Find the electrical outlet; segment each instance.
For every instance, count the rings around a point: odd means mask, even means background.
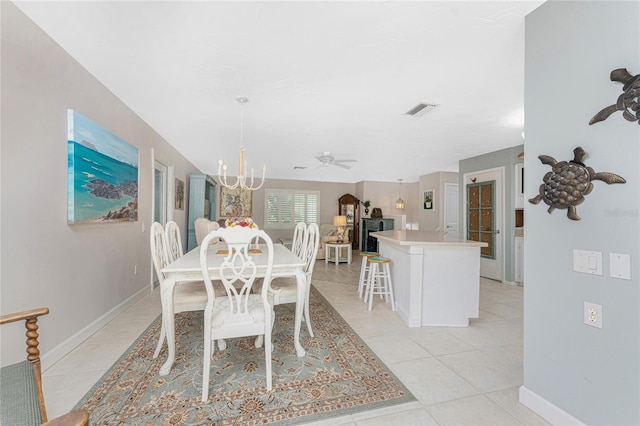
[[[602,306],[591,302],[584,301],[584,323],[587,325],[598,328],[602,329]]]

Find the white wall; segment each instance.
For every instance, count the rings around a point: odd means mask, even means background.
[[[338,214],[338,199],[345,194],[350,194],[355,195],[355,185],[350,183],[339,183],[293,180],[287,180],[267,179],[262,189],[254,191],[252,200],[253,206],[254,220],[260,227],[264,227],[265,209],[265,189],[286,189],[297,190],[320,191],[320,207],[319,224],[332,224],[333,216]],[[265,229],[272,239],[277,242],[279,238],[291,238],[293,235],[293,229],[289,230]],[[219,217],[219,206],[216,206],[216,213]],[[218,191],[218,200],[220,200]]]
[[[608,185],[601,181],[595,181],[593,190],[577,208],[581,221],[568,220],[565,209],[548,214],[546,204],[535,205],[525,202],[525,211],[524,376],[525,389],[538,396],[537,410],[555,423],[569,423],[563,413],[593,425],[640,425],[640,125],[623,120],[621,112],[616,112],[605,121],[589,126],[588,122],[600,109],[615,103],[623,86],[609,79],[610,71],[625,66],[632,75],[640,74],[640,1],[549,1],[526,17],[525,92],[526,134],[525,153],[525,197],[530,198],[536,195],[543,176],[551,169],[536,158],[543,153],[559,160],[572,160],[575,146],[582,146],[588,153],[585,163],[597,172],[612,172],[625,177],[627,184]],[[603,252],[603,276],[582,274],[572,271],[572,249],[581,249]],[[631,254],[631,281],[609,278],[609,253]],[[602,304],[603,329],[583,325],[583,301]]]
[[[288,180],[266,179],[264,186],[253,193],[253,218],[260,227],[264,225],[265,189],[284,189],[315,190],[320,191],[320,213],[319,224],[332,223],[333,216],[338,213],[338,200],[342,195],[349,194],[353,195],[362,201],[369,199],[372,204],[370,209],[377,207],[381,208],[385,217],[402,214],[407,216],[407,222],[416,221],[418,208],[417,183],[403,183],[400,187],[399,183],[365,181],[354,184],[350,183],[340,183],[294,180]],[[293,230],[273,230],[266,230],[270,236],[276,241],[280,238],[293,237]],[[405,210],[395,209],[395,202],[400,194],[405,201]],[[360,219],[365,217],[364,208],[360,203],[359,210]],[[216,206],[216,217],[219,217],[219,206]],[[221,199],[218,192],[217,200]]]
[[[198,171],[143,121],[84,69],[11,3],[2,1],[1,10],[2,87],[1,110],[1,195],[1,313],[7,313],[45,306],[52,312],[40,321],[41,347],[46,367],[48,354],[68,339],[149,285],[151,265],[148,232],[142,232],[142,224],[150,226],[152,177],[151,149],[156,149],[156,158],[168,165],[175,165],[175,175],[188,183],[187,175]],[[74,109],[139,148],[139,221],[134,223],[69,226],[67,222],[67,108]],[[24,324],[2,326],[2,365],[24,358]],[[176,211],[175,217],[185,234],[185,211]]]
[[[444,232],[445,228],[444,219],[444,208],[445,204],[444,199],[444,183],[458,183],[458,173],[452,172],[436,172],[426,175],[420,177],[418,199],[421,203],[417,206],[419,213],[419,229],[426,231],[437,231]],[[435,190],[434,203],[434,208],[431,210],[424,210],[422,205],[423,193],[428,190]],[[461,223],[459,223],[459,229],[462,233]]]
[[[380,208],[384,217],[391,217],[397,215],[406,215],[406,223],[417,223],[418,217],[419,198],[418,193],[418,183],[414,182],[410,183],[404,182],[401,185],[397,182],[363,181],[357,185],[362,185],[362,191],[359,196],[362,201],[369,199],[371,202],[370,213],[365,217],[370,217],[371,212],[374,207]],[[405,202],[405,209],[396,209],[395,204],[400,195]]]

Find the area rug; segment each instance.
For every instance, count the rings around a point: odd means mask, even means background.
[[[227,350],[215,352],[212,362],[209,398],[205,404],[201,402],[203,334],[203,316],[202,311],[176,314],[176,360],[168,376],[159,376],[158,372],[166,357],[166,346],[157,359],[152,358],[160,331],[160,318],[156,319],[149,327],[75,407],[89,410],[91,425],[207,425],[298,424],[415,401],[414,397],[373,353],[316,289],[312,287],[310,309],[315,337],[311,338],[302,323],[301,340],[307,354],[300,359],[296,354],[293,342],[294,304],[276,306],[272,356],[273,390],[266,392],[264,348],[255,349],[253,337],[227,340]]]

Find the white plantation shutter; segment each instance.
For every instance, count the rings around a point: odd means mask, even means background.
[[[278,189],[265,189],[265,210],[266,214],[265,223],[265,228],[269,229],[293,229],[298,222],[314,223],[318,223],[319,215],[319,191],[286,190]]]
[[[307,194],[306,201],[306,224],[315,223],[319,223],[319,193],[311,193]]]

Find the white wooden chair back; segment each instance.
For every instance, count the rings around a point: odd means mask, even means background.
[[[197,218],[194,222],[194,227],[196,242],[199,247],[203,240],[208,233],[208,226],[209,219],[203,217]]]
[[[182,244],[180,229],[178,225],[175,221],[169,221],[165,226],[165,233],[166,249],[169,263],[173,262],[179,258],[184,254]]]
[[[264,282],[269,282],[272,273],[273,263],[273,244],[271,238],[262,230],[243,227],[234,227],[230,228],[221,228],[208,234],[202,242],[200,250],[200,258],[203,276],[208,296],[208,302],[205,311],[205,323],[208,315],[211,315],[217,302],[214,289],[208,269],[207,255],[212,239],[220,239],[227,247],[227,252],[222,263],[218,279],[223,283],[228,299],[230,313],[224,323],[231,325],[250,324],[254,321],[248,314],[249,297],[257,275],[257,267],[252,258],[252,252],[257,246],[251,244],[252,240],[258,238],[264,241],[259,250],[266,250],[267,263]],[[263,286],[262,296],[264,304],[268,304],[267,291],[269,286]]]
[[[314,223],[307,226],[305,240],[306,244],[305,249],[305,254],[304,258],[306,262],[305,271],[308,277],[308,280],[310,280],[316,260],[318,252],[318,248],[320,239],[320,234],[318,225]]]
[[[150,228],[150,245],[152,258],[157,277],[162,282],[164,276],[161,270],[167,266],[170,263],[166,248],[165,233],[162,225],[155,221]]]
[[[294,233],[291,251],[297,256],[302,257],[302,252],[304,251],[307,226],[305,222],[298,222],[294,230]]]

